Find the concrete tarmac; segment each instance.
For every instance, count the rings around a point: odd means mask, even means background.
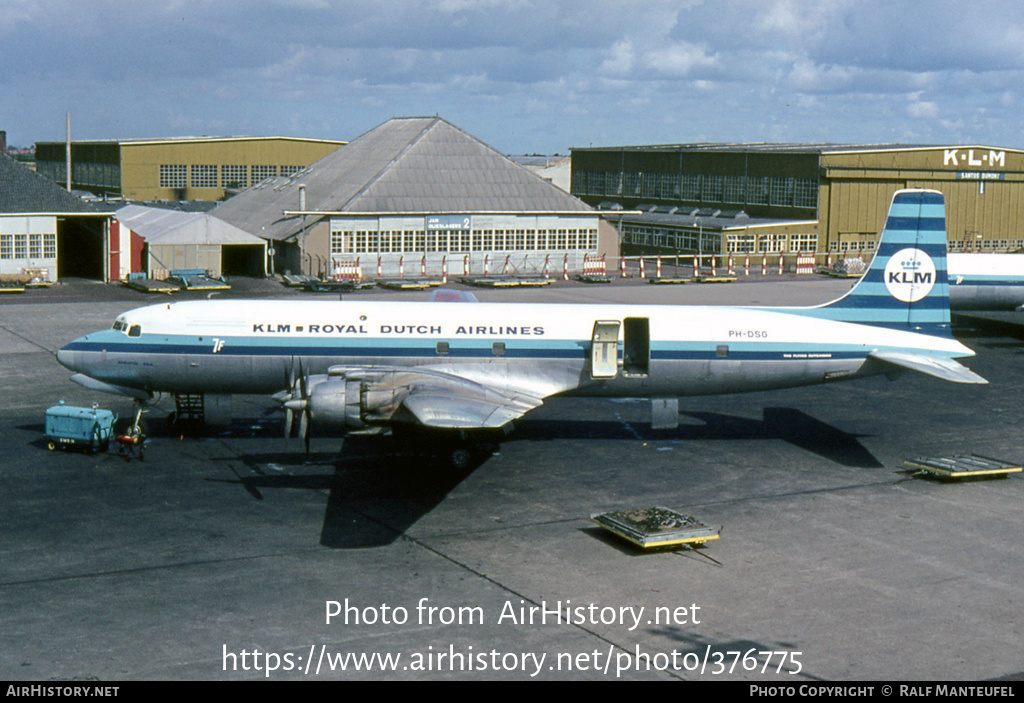
[[[163,418],[174,406],[165,398],[146,415],[151,438],[143,462],[105,453],[48,452],[43,441],[44,410],[61,399],[72,405],[98,404],[128,417],[130,403],[74,386],[52,352],[74,337],[109,326],[118,311],[167,299],[84,282],[0,300],[0,536],[0,680],[675,679],[797,685],[834,681],[974,681],[1024,678],[1023,477],[951,483],[912,476],[901,464],[916,456],[969,452],[1021,462],[1020,428],[1024,425],[1024,343],[972,323],[955,331],[978,355],[966,363],[991,383],[964,387],[913,374],[768,393],[681,399],[679,429],[652,431],[647,402],[556,398],[526,417],[494,456],[463,472],[451,470],[430,449],[384,437],[314,437],[309,455],[298,440],[283,441],[283,413],[268,397],[234,397],[234,421],[193,439],[169,432]],[[789,277],[785,282],[674,286],[562,284],[539,290],[477,292],[481,299],[817,304],[842,294],[849,281]],[[642,552],[591,523],[592,513],[661,505],[722,528],[720,538],[697,550]],[[303,297],[270,283],[240,284],[230,295]],[[345,297],[424,298],[426,294],[373,291]]]

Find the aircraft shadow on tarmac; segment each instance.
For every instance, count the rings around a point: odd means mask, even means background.
[[[444,500],[446,496],[490,457],[483,456],[462,470],[447,465],[444,453],[434,455],[422,445],[386,436],[347,435],[339,451],[305,453],[300,449],[278,453],[235,456],[230,462],[242,461],[250,472],[225,481],[239,484],[257,500],[264,500],[263,491],[288,487],[327,492],[328,498],[319,544],[331,548],[369,548],[391,544]],[[793,408],[764,408],[762,421],[718,413],[682,412],[703,424],[684,424],[674,430],[654,430],[642,423],[628,424],[621,421],[592,421],[522,420],[508,441],[584,440],[590,438],[663,441],[668,440],[781,440],[845,467],[880,468],[884,466],[852,435]],[[312,473],[302,472],[301,466],[322,468]],[[320,437],[314,443],[330,441]]]
[[[388,545],[400,537],[424,515],[430,512],[487,458],[480,458],[464,469],[451,468],[442,457],[431,456],[421,448],[417,451],[392,437],[350,435],[345,438],[339,452],[260,454],[238,456],[230,461],[242,461],[253,473],[226,482],[241,484],[255,499],[263,500],[263,490],[283,488],[297,488],[328,492],[328,498],[319,544],[331,548],[370,548]],[[285,468],[299,465],[323,467],[315,473],[297,473]]]
[[[524,420],[517,423],[516,438],[522,440],[579,439],[591,438],[620,439],[641,439],[650,441],[687,440],[782,440],[834,463],[853,468],[884,468],[883,464],[860,443],[858,435],[845,432],[795,408],[763,408],[763,420],[757,420],[718,413],[684,412],[680,414],[699,421],[704,424],[681,424],[678,428],[669,430],[656,430],[644,423],[625,423],[621,421],[594,421]]]

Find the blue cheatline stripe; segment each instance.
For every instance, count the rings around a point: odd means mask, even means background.
[[[915,324],[926,323],[939,324],[948,323],[949,319],[945,310],[933,311],[927,315],[918,313],[911,316],[907,308],[878,309],[873,307],[857,308],[844,308],[843,321],[864,324],[876,321],[880,323],[894,323],[901,322],[906,326],[909,320]],[[833,319],[828,308],[811,311],[809,316],[819,319]]]
[[[65,350],[117,353],[148,354],[164,354],[225,357],[244,356],[264,357],[279,356],[394,357],[444,356],[436,353],[436,342],[449,340],[426,340],[419,344],[413,342],[383,344],[373,340],[340,340],[305,344],[292,340],[282,343],[254,343],[227,338],[223,338],[224,344],[215,352],[211,343],[165,342],[150,342],[141,337],[139,342],[125,343],[74,342],[65,346]],[[561,346],[529,347],[506,343],[505,356],[527,356],[538,355],[555,358],[570,358],[579,356],[584,352],[579,344],[569,344]],[[451,346],[448,355],[494,357],[492,346]]]
[[[442,363],[445,359],[474,358],[493,358],[491,347],[452,345],[446,355],[437,355],[434,340],[397,346],[368,343],[357,345],[301,346],[294,343],[247,345],[228,339],[215,355],[210,344],[152,343],[140,338],[136,341],[117,345],[85,342],[68,344],[65,349],[83,351],[163,355],[174,354],[189,354],[196,356],[232,358],[242,356],[269,357],[331,357],[352,359],[397,357],[402,358],[432,358]],[[859,344],[828,345],[805,343],[752,342],[736,340],[732,341],[669,342],[653,343],[651,350],[651,359],[661,361],[686,360],[712,360],[718,358],[718,349],[722,344],[729,347],[729,360],[770,360],[819,358],[848,359],[864,358],[869,350]],[[508,345],[503,356],[510,358],[537,359],[569,359],[584,360],[590,355],[586,343],[569,340],[549,340],[521,345]],[[905,321],[898,323],[878,323],[884,327],[907,328]]]
[[[880,310],[902,309],[906,310],[912,305],[917,310],[944,310],[947,306],[947,295],[944,291],[938,296],[934,296],[934,291],[928,296],[912,304],[894,299],[881,283],[876,285],[867,292],[849,296],[840,304],[815,309],[819,311],[840,308],[876,308]]]

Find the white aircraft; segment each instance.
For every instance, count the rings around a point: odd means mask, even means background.
[[[948,254],[948,275],[950,290],[950,305],[953,310],[1015,310],[1024,305],[1024,254],[1010,253],[965,253],[967,254]]]
[[[308,442],[310,422],[349,428],[421,426],[455,438],[450,457],[457,466],[468,463],[478,438],[502,430],[553,395],[652,398],[654,427],[674,427],[678,422],[678,397],[784,388],[911,370],[961,384],[987,382],[955,360],[974,353],[951,336],[943,195],[935,191],[905,190],[895,194],[876,254],[867,272],[846,295],[828,304],[812,307],[767,308],[711,306],[320,301],[211,300],[153,305],[121,314],[110,329],[83,336],[57,351],[58,362],[76,372],[71,379],[87,387],[147,400],[157,393],[273,394],[286,408],[286,435],[290,435],[294,413],[300,415],[300,433]]]

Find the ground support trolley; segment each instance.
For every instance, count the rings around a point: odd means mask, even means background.
[[[955,455],[947,457],[921,457],[904,461],[904,466],[912,469],[916,469],[918,473],[922,473],[948,480],[956,480],[978,478],[1004,478],[1012,473],[1018,473],[1022,471],[1022,465],[978,455]]]
[[[699,546],[710,540],[718,539],[720,535],[720,528],[710,526],[693,517],[684,515],[663,507],[648,507],[650,508],[631,509],[591,515],[591,520],[610,532],[644,549],[682,547],[686,546],[693,547]]]

